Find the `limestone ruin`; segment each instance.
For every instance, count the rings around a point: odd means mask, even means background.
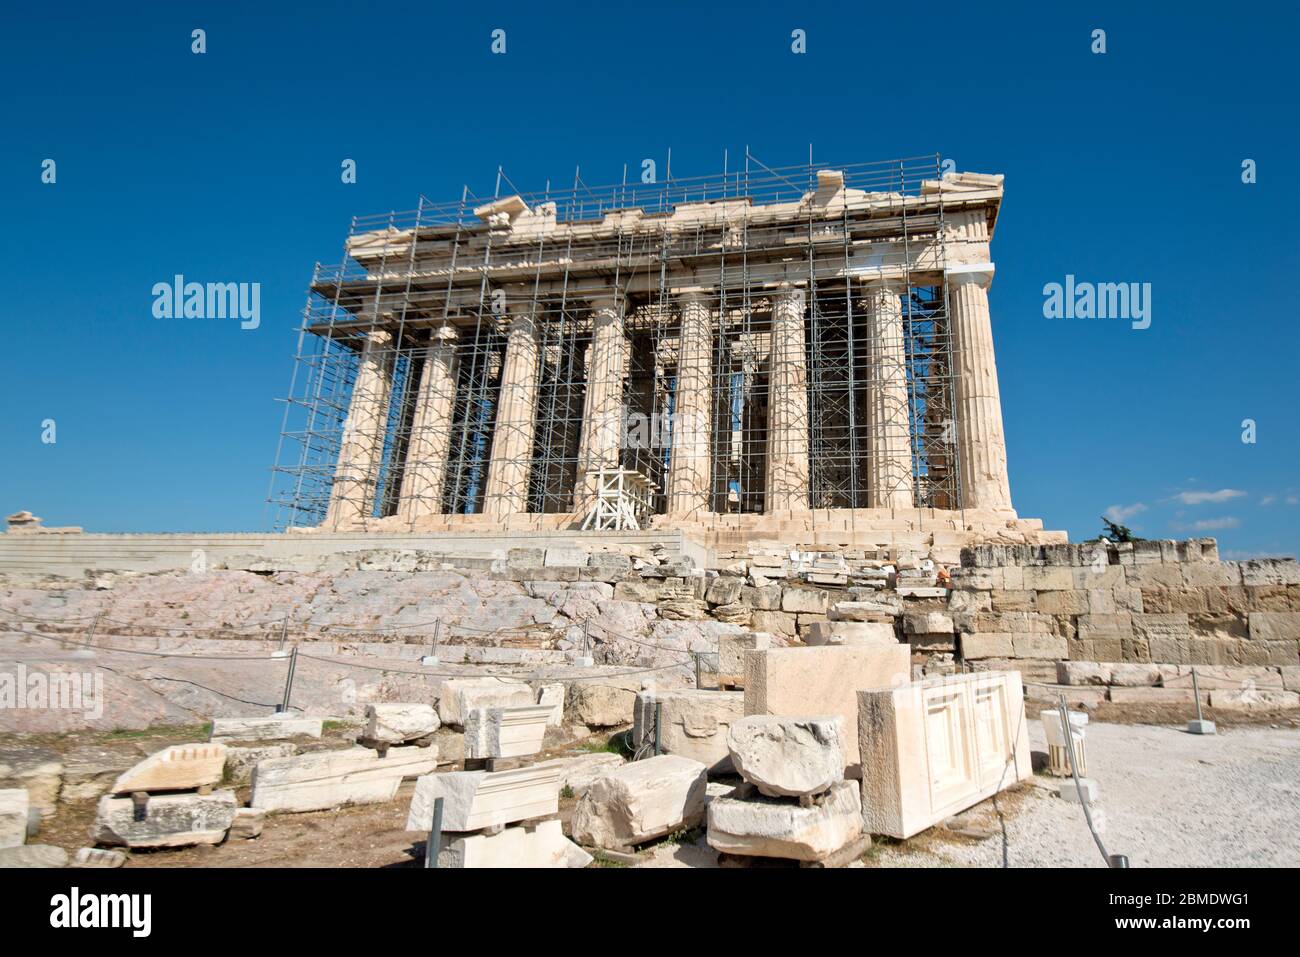
[[[1099,804],[1105,714],[1164,708],[1212,733],[1216,718],[1295,721],[1300,705],[1300,568],[1293,559],[1221,561],[1213,539],[1073,543],[1013,510],[988,297],[1003,177],[941,171],[931,159],[832,168],[760,169],[723,179],[500,196],[356,220],[343,265],[315,272],[278,466],[279,533],[106,536],[45,527],[29,512],[14,513],[0,542],[2,649],[52,688],[78,662],[98,662],[110,677],[111,714],[0,707],[0,732],[71,734],[211,722],[208,738],[169,738],[138,754],[96,742],[59,752],[0,741],[0,864],[113,868],[144,859],[136,850],[274,842],[283,817],[401,808],[410,840],[401,861],[443,867],[638,865],[689,850],[713,864],[861,865],[876,836],[905,843],[923,832],[988,839],[970,817],[1007,790],[1028,802],[1050,774],[1053,799]],[[29,844],[66,805],[92,802],[91,848]]]
[[[412,212],[355,221],[343,266],[318,269],[310,290],[300,396],[290,399],[305,428],[289,422],[280,471],[291,479],[282,503],[284,526],[340,531],[609,528],[677,528],[712,546],[770,536],[808,546],[827,535],[851,545],[935,546],[951,561],[959,545],[985,540],[1042,543],[1064,540],[1013,510],[987,291],[995,271],[990,247],[1003,194],[1003,176],[939,172],[932,158],[827,169],[800,168],[670,186],[503,196],[488,203],[422,204]]]

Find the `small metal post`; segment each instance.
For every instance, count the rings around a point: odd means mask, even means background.
[[[286,677],[286,681],[282,703],[277,709],[277,713],[286,713],[289,709],[293,682],[296,669],[298,654],[298,645],[295,644],[290,654]]]
[[[580,667],[590,667],[594,666],[594,659],[591,654],[590,627],[590,621],[586,619],[583,623],[583,648],[582,655],[578,658],[576,663]]]
[[[435,622],[432,638],[429,657],[432,659],[432,663],[437,663],[439,659],[440,643],[444,622],[440,619]]]
[[[283,650],[287,641],[287,637],[289,628],[289,615],[287,612],[282,622],[279,646],[279,650]]]
[[[1197,719],[1190,721],[1186,729],[1188,733],[1206,735],[1213,735],[1217,733],[1215,722],[1204,719],[1199,691],[1199,681],[1194,666],[1191,671]]]
[[[701,675],[700,654],[697,652],[691,652],[694,659],[695,679],[695,686],[698,691],[701,687]]]
[[[434,802],[432,826],[427,839],[424,867],[427,869],[439,867],[437,861],[441,843],[444,801],[443,797],[437,797]]]
[[[96,614],[88,630],[84,647],[76,649],[72,652],[72,657],[83,658],[95,658],[95,653],[92,647],[96,632],[104,612],[99,610]]]
[[[425,666],[435,666],[439,664],[440,640],[444,623],[441,619],[434,621],[434,631],[431,639],[431,643],[429,653],[421,658],[421,664]]]
[[[1128,868],[1128,856],[1117,854],[1113,855],[1108,852],[1094,824],[1089,805],[1082,790],[1073,743],[1068,706],[1064,693],[1058,695],[1060,717],[1064,732],[1072,779],[1082,807],[1087,825],[1098,848],[1110,868]]]

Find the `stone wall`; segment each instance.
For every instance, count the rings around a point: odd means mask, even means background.
[[[328,566],[334,558],[379,550],[422,551],[467,568],[466,561],[478,558],[486,563],[505,556],[511,548],[579,548],[588,552],[661,548],[675,557],[687,557],[700,566],[708,563],[710,556],[704,547],[685,538],[680,531],[518,531],[503,533],[486,530],[437,533],[378,533],[301,530],[290,533],[101,534],[61,533],[49,529],[38,532],[0,534],[0,575],[81,577],[95,572],[152,572],[193,569],[200,553],[206,568],[254,568],[265,566],[310,572]]]
[[[947,599],[962,658],[982,668],[1013,667],[1053,681],[1058,660],[1192,665],[1289,667],[1300,664],[1300,567],[1293,558],[1220,562],[1214,539],[1188,540],[1034,546],[979,546],[962,551],[961,567],[952,571],[953,591]]]

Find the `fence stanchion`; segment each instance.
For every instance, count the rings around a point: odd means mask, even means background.
[[[583,626],[583,652],[576,662],[579,667],[594,667],[594,658],[591,654],[590,625],[590,620],[585,620]]]
[[[424,864],[426,869],[439,867],[437,861],[441,843],[444,800],[441,796],[434,799],[432,826],[427,840]]]
[[[277,709],[277,713],[284,713],[288,712],[290,704],[293,682],[295,674],[299,649],[296,643],[290,653],[285,686],[282,704]]]
[[[1082,807],[1086,823],[1096,845],[1108,867],[1115,869],[1125,869],[1129,867],[1129,860],[1125,854],[1109,854],[1095,825],[1090,809],[1091,788],[1086,788],[1080,778],[1078,770],[1077,756],[1073,744],[1072,729],[1069,719],[1069,709],[1064,693],[1058,695],[1059,715],[1065,740],[1075,794]]]
[[[1213,735],[1217,733],[1215,722],[1204,719],[1199,691],[1199,684],[1196,669],[1192,667],[1191,674],[1196,711],[1196,718],[1188,723],[1187,732],[1192,734]]]
[[[289,615],[287,612],[281,623],[280,640],[276,650],[272,652],[272,658],[281,658],[286,657],[288,653],[284,650],[287,640],[289,625]]]
[[[439,656],[440,640],[444,622],[440,619],[434,622],[434,629],[430,647],[430,653],[422,657],[421,664],[425,666],[437,666],[440,662]]]
[[[73,657],[88,658],[96,657],[93,645],[97,630],[101,620],[104,615],[103,611],[96,612],[96,614],[89,628],[86,639],[84,648],[78,649],[73,652]]]

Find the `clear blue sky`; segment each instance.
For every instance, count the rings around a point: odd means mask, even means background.
[[[963,170],[1006,173],[1006,198],[994,245],[993,312],[1015,507],[1079,538],[1096,534],[1099,514],[1115,506],[1146,537],[1216,534],[1225,555],[1294,554],[1300,544],[1300,429],[1295,411],[1300,195],[1295,8],[1252,4],[1215,14],[1133,9],[1137,4],[906,5],[773,3],[612,5],[256,3],[12,6],[0,37],[0,254],[6,346],[0,374],[0,507],[98,531],[260,530],[273,520],[265,501],[305,292],[315,261],[337,262],[351,217],[459,196],[462,183],[490,194],[497,164],[525,191],[568,180],[579,163],[587,183],[615,182],[644,158],[671,155],[677,176],[712,174],[747,146],[769,166],[815,160],[829,164],[941,152]],[[246,332],[235,321],[155,320],[150,288],[178,272],[196,280],[260,282],[262,326]],[[1042,287],[1069,274],[1085,280],[1152,283],[1152,326],[1141,332],[1120,321],[1044,319]],[[490,54],[490,32],[507,30],[507,55]],[[358,183],[340,183],[342,159],[358,161]],[[190,53],[193,28],[207,30],[208,53]],[[807,30],[807,54],[790,53],[792,29]],[[1092,29],[1107,30],[1107,54],[1090,53]],[[1240,182],[1244,158],[1258,161],[1258,184]],[[57,184],[41,184],[43,159],[57,160]],[[57,443],[41,443],[42,420],[57,421]],[[1257,442],[1241,442],[1244,418],[1257,421]]]

